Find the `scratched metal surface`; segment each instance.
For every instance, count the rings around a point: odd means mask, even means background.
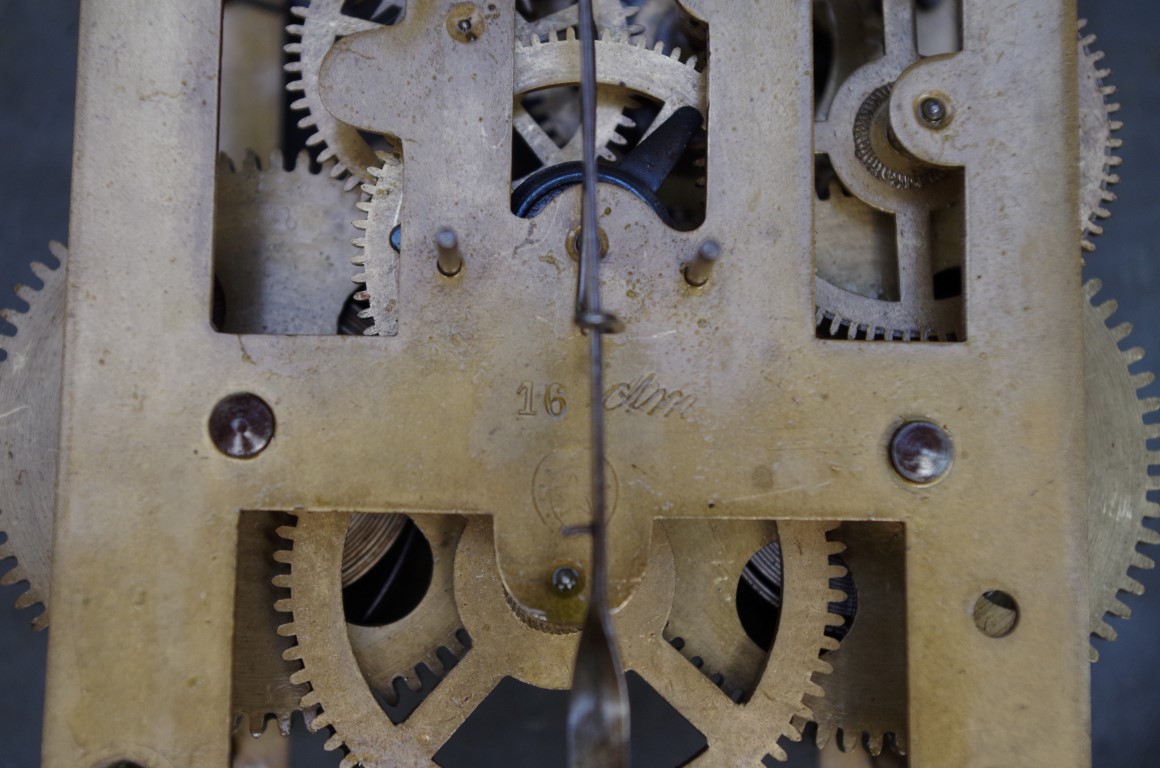
[[[35,282],[27,261],[47,257],[48,239],[66,240],[76,36],[76,0],[3,0],[5,23],[0,28],[0,140],[7,149],[7,166],[0,178],[0,306],[19,307],[11,292],[18,282]],[[1136,324],[1131,343],[1146,346],[1154,355],[1142,365],[1156,371],[1160,366],[1160,222],[1153,209],[1160,192],[1160,135],[1151,129],[1160,108],[1160,62],[1151,35],[1160,12],[1150,0],[1081,0],[1081,8],[1104,49],[1123,103],[1125,165],[1114,216],[1089,263],[1089,275],[1103,278],[1106,296],[1115,296],[1122,306],[1118,317]],[[1141,768],[1152,765],[1160,736],[1154,726],[1160,716],[1160,571],[1141,576],[1149,592],[1127,601],[1137,615],[1130,621],[1112,621],[1121,637],[1114,646],[1101,647],[1101,662],[1093,668],[1093,746],[1096,768]],[[0,588],[0,763],[15,768],[38,766],[46,636],[28,631],[28,614],[11,608],[19,588]],[[298,768],[331,763],[319,752],[317,740],[303,740],[294,765]],[[1160,396],[1160,387],[1154,385],[1150,394]]]

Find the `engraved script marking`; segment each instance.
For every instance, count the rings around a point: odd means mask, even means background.
[[[622,409],[627,412],[642,412],[649,416],[656,415],[667,418],[673,415],[683,416],[695,403],[697,399],[694,394],[686,394],[681,390],[670,390],[656,383],[656,373],[651,373],[630,383],[618,383],[608,389],[603,400],[604,407],[608,412]]]

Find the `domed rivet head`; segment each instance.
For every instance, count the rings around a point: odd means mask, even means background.
[[[224,398],[215,405],[209,420],[209,434],[214,444],[221,453],[232,458],[247,459],[255,457],[268,446],[274,434],[275,426],[274,413],[268,404],[256,395],[249,393],[235,393]]]
[[[926,421],[915,421],[904,424],[896,430],[890,442],[889,453],[893,467],[901,477],[909,482],[920,485],[929,485],[942,479],[950,471],[954,454],[953,444],[947,432],[937,425]]]

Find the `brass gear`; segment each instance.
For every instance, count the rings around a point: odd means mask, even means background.
[[[1149,491],[1160,490],[1160,479],[1148,474],[1149,467],[1160,464],[1160,455],[1147,449],[1147,441],[1158,436],[1157,427],[1144,423],[1144,418],[1160,409],[1160,397],[1141,401],[1138,391],[1154,381],[1153,373],[1132,374],[1128,368],[1145,356],[1141,348],[1124,351],[1119,346],[1129,335],[1132,327],[1126,323],[1111,328],[1106,324],[1117,308],[1116,301],[1093,303],[1101,284],[1094,280],[1085,284],[1085,325],[1086,437],[1087,446],[1089,527],[1088,568],[1092,634],[1113,641],[1117,635],[1105,619],[1106,614],[1128,619],[1131,610],[1117,598],[1120,592],[1142,595],[1144,586],[1130,575],[1130,568],[1150,569],[1155,566],[1152,559],[1135,550],[1138,544],[1160,544],[1160,534],[1144,525],[1145,518],[1160,518],[1160,508],[1146,498]],[[1099,657],[1093,646],[1091,653],[1093,662]]]
[[[334,335],[343,306],[353,289],[345,263],[349,250],[344,241],[361,196],[321,173],[311,173],[308,154],[301,152],[291,170],[284,170],[283,155],[275,150],[264,165],[255,153],[248,153],[239,166],[224,155],[220,157],[215,189],[214,272],[223,305],[217,319],[219,331],[241,334]]]
[[[15,600],[17,609],[41,604],[45,609],[31,620],[33,628],[40,631],[49,625],[48,607],[57,468],[57,434],[60,417],[60,399],[65,307],[67,250],[55,241],[48,247],[61,266],[54,268],[37,261],[30,266],[44,285],[40,290],[20,285],[15,294],[30,306],[26,312],[5,309],[0,316],[16,327],[16,335],[3,341],[7,359],[3,364],[5,386],[0,388],[0,411],[5,422],[0,434],[0,447],[7,457],[0,472],[0,532],[6,537],[0,545],[0,560],[15,558],[16,564],[0,577],[0,586],[27,582],[28,586]]]
[[[361,518],[375,517],[406,520],[405,516],[338,513],[314,514],[299,514],[294,525],[279,527],[278,534],[293,546],[278,549],[273,558],[289,567],[287,572],[274,577],[274,585],[290,590],[288,597],[273,604],[278,613],[293,613],[293,623],[280,626],[277,633],[285,638],[300,634],[306,622],[320,615],[331,615],[337,606],[339,626],[343,627],[358,670],[368,686],[391,704],[397,703],[404,685],[418,691],[426,682],[421,666],[440,675],[445,669],[440,647],[461,655],[466,649],[461,638],[461,625],[453,598],[453,558],[464,523],[460,517],[451,515],[415,516],[414,521],[432,549],[433,563],[431,582],[420,604],[404,618],[379,628],[348,624],[342,616],[342,589],[350,583],[341,577],[349,561],[349,533]],[[301,672],[291,677],[298,684],[304,682]],[[298,652],[287,652],[286,658],[293,659]]]
[[[1143,349],[1121,350],[1120,345],[1132,330],[1128,324],[1109,327],[1107,322],[1116,310],[1116,302],[1093,303],[1100,287],[1098,280],[1085,284],[1084,335],[1084,363],[1089,531],[1087,563],[1091,634],[1109,641],[1117,637],[1105,615],[1129,618],[1130,610],[1119,598],[1121,592],[1140,596],[1144,587],[1129,573],[1132,568],[1149,569],[1155,566],[1151,558],[1137,551],[1138,544],[1160,545],[1160,534],[1143,524],[1146,518],[1160,518],[1160,508],[1146,498],[1149,491],[1160,489],[1160,482],[1148,473],[1149,466],[1160,464],[1160,456],[1147,449],[1147,441],[1160,435],[1160,430],[1143,419],[1160,409],[1160,397],[1142,401],[1137,393],[1155,380],[1151,373],[1133,374],[1128,368],[1143,358]],[[842,750],[856,749],[865,740],[872,752],[881,749],[889,733],[899,751],[906,748],[905,592],[904,541],[881,540],[888,533],[877,526],[845,526],[839,531],[859,595],[859,613],[838,651],[826,656],[835,669],[827,682],[826,698],[810,701],[818,727],[818,747],[824,746],[833,736]],[[998,624],[1009,621],[1008,610],[991,602],[982,604]],[[1093,663],[1099,657],[1093,645],[1090,652]]]
[[[302,21],[287,26],[287,34],[299,41],[286,44],[285,51],[297,58],[285,65],[286,72],[300,76],[286,85],[289,91],[302,95],[290,105],[292,109],[307,112],[298,122],[298,128],[312,131],[306,142],[308,147],[320,147],[319,163],[335,162],[330,171],[335,178],[346,178],[347,188],[354,188],[360,182],[375,183],[370,169],[377,165],[376,151],[355,128],[335,119],[322,103],[318,79],[324,57],[338,38],[380,28],[378,23],[346,15],[342,12],[343,0],[311,0],[308,6],[293,6],[290,11]],[[513,107],[513,126],[541,161],[547,165],[580,158],[580,142],[575,137],[562,149],[518,101]],[[608,87],[601,90],[598,117],[597,147],[606,159],[615,159],[608,145],[624,142],[616,128],[633,126],[622,112],[630,103],[620,89]],[[553,40],[562,32],[572,37],[577,18],[576,6],[569,7],[529,23],[517,13],[516,48],[539,44],[546,38]],[[629,32],[628,20],[637,9],[623,7],[618,0],[602,0],[596,3],[598,24],[619,36]],[[517,87],[516,94],[525,92]]]
[[[527,621],[509,600],[496,566],[490,519],[469,518],[455,553],[452,593],[439,592],[438,601],[457,612],[471,638],[471,649],[453,659],[453,669],[436,682],[425,701],[406,719],[396,725],[382,708],[362,667],[354,637],[345,629],[334,566],[341,550],[342,516],[303,513],[297,526],[282,530],[294,546],[278,556],[292,568],[278,583],[291,590],[291,597],[277,605],[293,617],[280,631],[298,643],[286,656],[304,664],[294,681],[312,686],[301,704],[320,709],[310,727],[334,729],[327,749],[347,749],[342,768],[426,764],[495,685],[508,674],[542,688],[567,688],[578,633],[543,632]],[[798,720],[810,711],[802,703],[805,694],[823,695],[814,677],[830,670],[818,652],[838,647],[823,631],[840,619],[827,612],[828,603],[842,594],[829,589],[828,579],[840,571],[827,563],[827,553],[841,546],[825,538],[832,524],[787,522],[778,525],[788,569],[797,575],[787,586],[777,647],[748,705],[738,705],[719,691],[661,637],[676,587],[674,558],[662,527],[654,538],[649,567],[635,597],[616,615],[626,667],[636,670],[709,739],[710,749],[697,761],[707,765],[758,764],[767,753],[785,761],[780,739],[800,740]]]
[[[370,306],[360,311],[359,317],[372,323],[366,330],[367,335],[395,336],[398,332],[399,294],[399,254],[391,243],[392,232],[399,223],[402,200],[402,160],[394,155],[379,151],[376,165],[367,168],[373,181],[362,188],[370,199],[357,206],[368,215],[353,225],[366,233],[353,241],[361,250],[351,261],[362,270],[352,279],[367,288],[356,297]],[[666,53],[662,43],[651,49],[605,32],[596,43],[598,71],[604,85],[622,86],[660,101],[663,105],[650,130],[660,125],[682,106],[696,106],[704,112],[707,102],[707,78],[695,59],[681,60],[679,48]],[[536,37],[529,45],[517,47],[515,92],[520,93],[579,82],[578,42],[569,34],[564,39],[542,44]],[[623,79],[616,73],[632,73],[631,79]]]
[[[1078,62],[1079,69],[1080,169],[1080,223],[1083,233],[1082,243],[1084,251],[1095,251],[1095,246],[1091,238],[1104,232],[1099,222],[1111,216],[1106,206],[1117,198],[1108,188],[1121,180],[1114,171],[1122,162],[1122,158],[1114,152],[1122,146],[1122,140],[1115,135],[1122,127],[1122,123],[1113,116],[1121,109],[1119,104],[1108,100],[1116,91],[1115,86],[1106,83],[1111,71],[1100,64],[1105,54],[1093,48],[1097,37],[1093,34],[1082,34],[1088,21],[1081,19],[1078,24],[1080,35]]]

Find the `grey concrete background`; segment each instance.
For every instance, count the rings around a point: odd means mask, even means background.
[[[21,308],[11,291],[16,283],[37,283],[27,264],[34,259],[50,260],[45,243],[52,238],[67,242],[77,4],[75,0],[0,0],[0,146],[6,146],[6,167],[0,174],[0,306]],[[1160,216],[1156,205],[1160,188],[1160,135],[1152,121],[1160,118],[1160,49],[1154,38],[1160,11],[1153,0],[1081,0],[1080,5],[1105,52],[1123,107],[1124,167],[1112,218],[1087,271],[1105,281],[1105,295],[1117,297],[1122,307],[1116,318],[1136,324],[1130,342],[1154,351],[1140,368],[1157,370],[1160,357]],[[1130,621],[1112,621],[1121,637],[1115,645],[1101,645],[1102,658],[1092,672],[1094,764],[1099,768],[1153,768],[1160,757],[1160,570],[1140,575],[1148,590],[1144,597],[1126,600],[1137,615]],[[29,631],[29,613],[11,608],[19,587],[0,587],[0,767],[31,768],[39,764],[43,681],[47,636]],[[320,752],[317,738],[300,738],[296,767],[334,764]],[[1052,733],[1028,733],[1027,739],[1051,739]],[[1153,385],[1145,394],[1160,397],[1160,385]]]

